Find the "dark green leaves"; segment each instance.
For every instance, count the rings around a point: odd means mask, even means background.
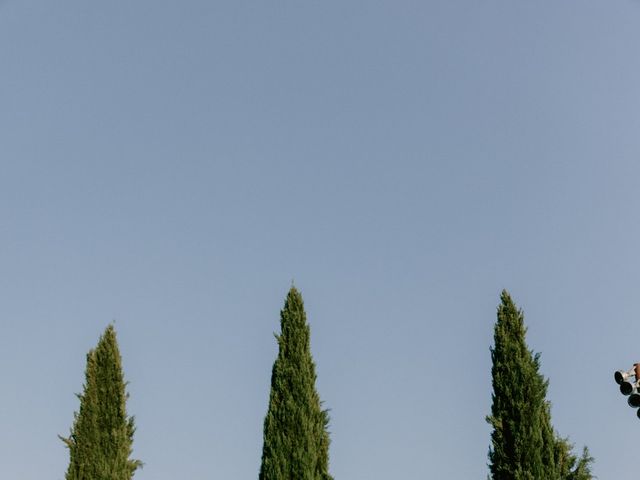
[[[523,314],[516,306],[507,292],[502,291],[494,332],[494,346],[491,350],[492,366],[492,384],[493,388],[491,414],[486,420],[492,427],[489,464],[492,480],[591,480],[590,465],[593,460],[586,449],[581,459],[577,459],[571,452],[572,446],[564,439],[558,437],[551,424],[550,405],[546,398],[548,382],[539,371],[540,357],[528,349],[525,341],[526,331]]]
[[[114,328],[110,325],[101,337],[96,348],[87,353],[87,360],[83,393],[78,396],[80,400],[80,409],[74,416],[74,423],[69,437],[62,439],[69,449],[70,461],[65,480],[131,480],[136,469],[142,465],[140,461],[130,459],[133,436],[135,430],[133,418],[126,415],[126,394],[120,356]]]
[[[276,336],[280,350],[272,369],[271,388],[268,411],[264,423],[264,438],[262,459],[259,480],[331,480],[328,470],[329,435],[327,430],[329,419],[327,411],[322,409],[319,396],[315,389],[316,373],[310,350],[310,331],[306,319],[302,297],[298,291],[292,287],[287,296],[281,315],[281,334]]]

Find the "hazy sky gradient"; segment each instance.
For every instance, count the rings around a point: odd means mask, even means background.
[[[25,480],[63,479],[69,456],[56,434],[68,434],[82,386],[85,356],[110,320],[116,323],[130,393],[129,412],[136,416],[135,456],[146,463],[136,480],[257,479],[279,312],[292,280],[305,297],[321,398],[331,410],[331,471],[337,480],[486,479],[492,330],[501,288],[507,288],[525,312],[530,347],[541,352],[556,428],[596,456],[595,473],[603,480],[630,480],[638,475],[633,465],[640,423],[614,385],[611,373],[640,359],[635,335],[640,331],[640,3],[628,0],[520,1],[509,0],[212,2],[203,0],[165,1],[8,0],[0,3],[0,420],[1,478]]]

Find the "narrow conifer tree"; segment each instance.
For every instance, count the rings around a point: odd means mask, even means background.
[[[523,313],[516,306],[507,292],[503,290],[494,331],[494,346],[491,350],[492,366],[492,384],[493,388],[491,414],[486,420],[493,427],[488,461],[492,480],[591,480],[590,465],[593,460],[586,449],[579,460],[571,452],[571,445],[555,433],[551,422],[550,405],[546,398],[548,382],[539,371],[541,358],[528,349],[525,338],[526,334]]]
[[[142,465],[140,461],[130,459],[134,430],[134,418],[126,415],[126,404],[127,394],[121,364],[121,358],[113,326],[109,325],[101,337],[96,347],[88,353],[83,393],[78,395],[80,402],[79,411],[74,414],[74,421],[70,436],[66,438],[60,437],[69,448],[70,460],[65,480],[131,480],[136,469]]]
[[[329,419],[327,410],[323,410],[319,396],[315,388],[316,377],[315,368],[310,349],[310,330],[306,318],[302,297],[293,286],[287,296],[284,307],[280,314],[281,324],[281,334],[276,336],[279,347],[279,352],[272,369],[271,388],[268,411],[264,423],[263,449],[259,480],[331,480],[328,470],[329,460],[329,435],[327,430]]]

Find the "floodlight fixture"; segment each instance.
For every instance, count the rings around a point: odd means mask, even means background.
[[[626,371],[620,370],[614,372],[614,379],[619,386],[620,391],[623,395],[628,396],[627,402],[630,407],[637,409],[636,414],[640,420],[640,363],[634,363],[632,368]]]
[[[633,408],[640,408],[640,393],[638,390],[638,385],[636,382],[636,386],[627,401],[629,406]]]
[[[631,370],[625,371],[619,370],[614,373],[614,378],[616,382],[618,385],[622,385],[623,382],[627,381],[628,378],[635,375],[635,366],[634,364],[634,368],[630,369]]]
[[[637,382],[633,382],[629,380],[627,380],[620,384],[620,391],[623,395],[627,396],[632,394],[637,385]]]

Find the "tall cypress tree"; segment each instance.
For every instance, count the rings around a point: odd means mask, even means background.
[[[557,436],[551,424],[550,405],[546,398],[548,382],[539,371],[540,365],[540,355],[528,349],[525,338],[526,332],[523,313],[516,306],[507,292],[502,291],[494,332],[494,345],[491,350],[492,366],[492,384],[493,388],[491,414],[486,420],[493,428],[488,461],[492,480],[588,480],[592,478],[590,471],[591,458],[586,449],[579,460],[571,452],[572,446],[564,439]]]
[[[316,377],[315,368],[310,349],[310,330],[307,321],[301,294],[293,286],[288,293],[280,318],[281,322],[281,334],[276,336],[279,348],[279,352],[272,369],[271,388],[268,411],[265,418],[262,461],[258,480],[331,480],[328,470],[329,458],[329,435],[327,430],[329,419],[327,410],[323,410],[319,396],[315,388]]]
[[[126,394],[120,355],[114,327],[109,325],[101,337],[96,347],[88,353],[83,393],[78,395],[80,402],[79,411],[74,414],[74,421],[70,436],[66,438],[60,437],[69,448],[70,460],[65,480],[130,480],[141,463],[137,460],[130,460],[134,430],[134,418],[126,415]]]

